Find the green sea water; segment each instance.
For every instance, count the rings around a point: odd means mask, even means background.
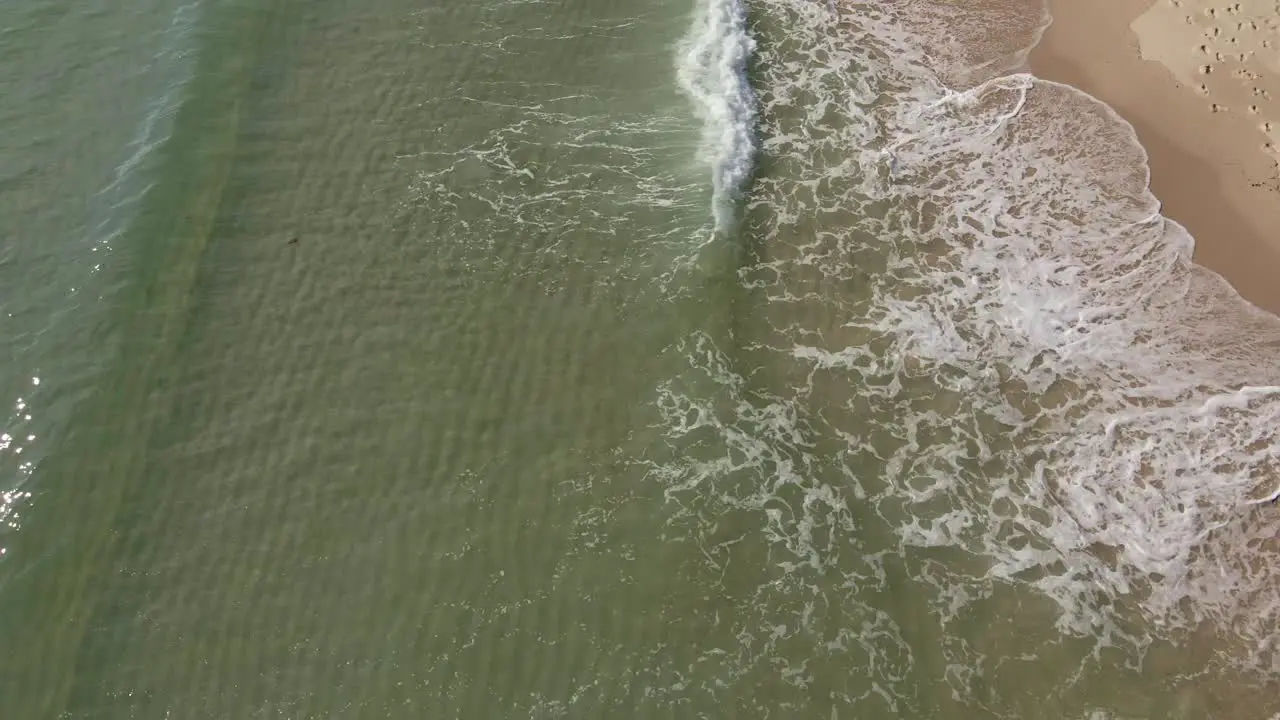
[[[607,622],[609,599],[582,592],[617,569],[577,545],[579,515],[606,511],[610,500],[579,488],[643,428],[664,346],[704,312],[668,297],[668,275],[709,232],[704,169],[691,160],[699,126],[672,80],[672,58],[692,8],[629,2],[565,6],[483,4],[232,2],[188,8],[47,8],[5,35],[6,51],[27,42],[74,67],[59,68],[35,51],[9,82],[35,94],[3,134],[32,142],[5,151],[17,169],[5,212],[12,280],[7,303],[66,339],[39,338],[5,378],[13,396],[50,393],[18,427],[51,433],[55,447],[15,499],[3,581],[5,645],[29,648],[4,661],[6,717],[138,717],[193,712],[199,717],[496,716],[497,709],[565,702],[561,690],[585,684],[599,663],[644,626]],[[118,236],[98,238],[82,203],[101,199],[153,93],[180,96],[162,115],[167,137],[138,163],[134,203]],[[137,68],[166,39],[181,48],[148,77]],[[649,540],[662,524],[636,509],[631,542]],[[516,609],[526,607],[556,633],[511,624]],[[34,72],[54,74],[68,85],[57,95]],[[635,574],[661,574],[661,557],[651,557]],[[84,375],[84,398],[58,378]],[[173,28],[176,12],[189,14],[189,26]]]
[[[243,0],[77,4],[44,1],[0,6],[0,334],[8,351],[0,375],[0,400],[12,404],[0,448],[0,718],[1061,718],[1268,717],[1270,674],[1236,658],[1244,637],[1220,611],[1159,616],[1141,580],[1129,591],[1121,551],[1068,539],[1039,487],[1058,440],[1086,378],[1041,384],[1033,363],[974,369],[881,320],[938,291],[919,269],[951,262],[928,233],[939,208],[871,188],[877,140],[859,124],[910,85],[879,67],[875,3],[608,1]],[[747,19],[754,55],[730,61],[747,43],[732,20]],[[983,403],[998,374],[1001,410]]]

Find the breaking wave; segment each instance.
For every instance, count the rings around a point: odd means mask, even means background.
[[[700,158],[712,167],[713,209],[717,229],[725,230],[732,226],[741,191],[751,175],[755,151],[756,101],[747,74],[748,64],[756,45],[747,28],[746,8],[741,0],[699,0],[693,23],[682,45],[677,65],[677,76],[681,87],[694,103],[696,112],[703,125]]]

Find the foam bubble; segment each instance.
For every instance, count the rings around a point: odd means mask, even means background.
[[[917,185],[886,184],[883,191],[901,201],[933,203],[940,208],[932,226],[910,239],[940,242],[946,250],[926,263],[913,257],[898,270],[933,290],[925,296],[890,301],[876,327],[892,329],[902,349],[928,362],[959,366],[969,377],[1002,379],[972,389],[982,405],[997,407],[1026,427],[1018,453],[1038,457],[1032,480],[1013,504],[1050,510],[1027,524],[1052,546],[1036,564],[1060,568],[1036,583],[1064,609],[1059,623],[1066,632],[1108,632],[1119,625],[1102,610],[1116,598],[1129,597],[1161,625],[1188,625],[1207,618],[1234,625],[1251,611],[1239,602],[1255,582],[1271,582],[1271,572],[1240,561],[1231,549],[1258,521],[1244,510],[1248,499],[1273,493],[1280,461],[1274,430],[1280,373],[1263,350],[1280,344],[1278,323],[1247,305],[1216,276],[1191,262],[1192,240],[1183,228],[1163,218],[1147,186],[1146,158],[1130,127],[1106,106],[1069,87],[1018,74],[993,80],[927,104],[908,104],[899,110],[895,154]],[[996,571],[1011,577],[1028,569],[1028,559],[987,531],[980,548],[996,562]]]

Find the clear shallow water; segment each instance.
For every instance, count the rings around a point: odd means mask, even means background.
[[[17,307],[41,340],[5,368],[26,458],[5,447],[8,531],[0,571],[0,633],[14,653],[0,664],[5,713],[18,717],[959,717],[1061,718],[1270,717],[1270,508],[1246,503],[1271,493],[1271,319],[1252,314],[1190,260],[1190,242],[1145,193],[1145,159],[1125,124],[1080,94],[1024,76],[1005,77],[1044,20],[1028,8],[930,3],[470,3],[456,7],[380,2],[242,3],[100,12],[125,27],[148,21],[157,33],[136,47],[102,41],[122,59],[7,120],[34,137],[63,107],[105,94],[121,110],[75,126],[96,151],[83,157],[36,140],[4,149],[5,168],[27,161],[85,183],[65,199],[23,175],[2,195]],[[73,46],[104,20],[88,12],[37,15],[0,39],[58,32]],[[168,73],[136,74],[142,57]]]

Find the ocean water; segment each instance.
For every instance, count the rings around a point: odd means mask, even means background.
[[[1194,239],[1160,213],[1133,130],[1110,109],[1076,90],[1020,72],[1049,15],[1033,1],[491,0],[450,4],[419,0],[152,0],[129,7],[41,2],[0,7],[0,271],[6,348],[0,390],[11,407],[0,449],[0,718],[131,718],[1270,718],[1276,716],[1276,512],[1280,322],[1241,301],[1223,280],[1190,262]]]

